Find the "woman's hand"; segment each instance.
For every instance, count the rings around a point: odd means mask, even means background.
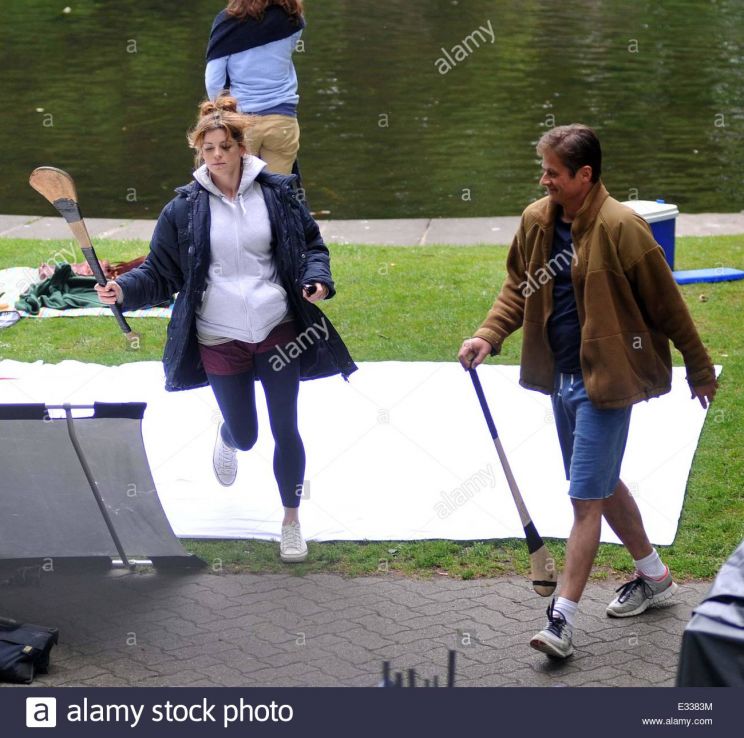
[[[121,287],[114,281],[110,280],[103,286],[96,284],[95,288],[101,302],[108,305],[117,304],[121,304],[123,301],[123,292]]]
[[[487,358],[492,350],[491,344],[483,338],[476,337],[465,339],[458,353],[458,359],[465,370],[477,367]]]
[[[309,302],[313,303],[325,299],[329,292],[327,286],[319,282],[317,282],[310,285],[303,285],[303,297]],[[314,291],[311,289],[314,287]]]

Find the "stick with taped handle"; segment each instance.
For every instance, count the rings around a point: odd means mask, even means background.
[[[74,181],[68,173],[55,167],[43,166],[35,169],[30,175],[29,184],[51,203],[68,224],[83,253],[84,257],[99,285],[105,286],[107,282],[105,275],[96,254],[85,224],[79,205]],[[138,340],[138,334],[134,333],[123,316],[118,305],[112,303],[110,307],[122,331],[133,346]]]

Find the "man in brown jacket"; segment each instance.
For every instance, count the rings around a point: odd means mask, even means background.
[[[693,398],[698,398],[704,409],[713,400],[717,385],[714,369],[664,257],[647,224],[629,208],[610,197],[601,180],[601,147],[593,130],[578,124],[551,129],[538,141],[537,154],[543,158],[541,183],[548,195],[526,208],[507,257],[507,278],[485,321],[472,338],[465,340],[457,357],[465,369],[479,365],[490,354],[498,354],[505,338],[522,326],[521,385],[551,395],[575,519],[568,541],[560,597],[550,604],[547,626],[533,637],[530,645],[552,657],[565,658],[573,653],[572,637],[576,612],[598,548],[603,516],[636,561],[637,575],[620,589],[606,610],[609,617],[630,617],[668,601],[678,587],[648,539],[638,507],[619,476],[633,404],[668,392],[671,387],[670,338],[683,357]]]

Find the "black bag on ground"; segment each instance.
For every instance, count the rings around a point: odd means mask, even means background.
[[[51,649],[58,641],[58,629],[54,628],[30,624],[23,624],[11,619],[0,618],[0,681],[30,684],[37,673],[47,673]]]

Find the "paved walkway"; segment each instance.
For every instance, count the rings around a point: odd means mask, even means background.
[[[37,583],[0,585],[0,616],[59,627],[60,643],[53,651],[50,674],[38,677],[35,686],[374,686],[379,682],[382,662],[389,659],[394,670],[415,668],[419,677],[445,677],[448,648],[458,650],[457,685],[463,686],[673,686],[681,637],[692,610],[706,596],[708,583],[682,584],[674,606],[648,611],[635,619],[611,620],[603,614],[618,582],[590,583],[582,605],[581,619],[575,635],[576,654],[566,662],[554,662],[528,647],[529,638],[544,625],[547,601],[534,594],[524,578],[464,581],[446,579],[414,580],[388,574],[377,577],[345,578],[334,575],[222,575],[203,573],[178,576],[117,572],[107,575],[44,574]]]
[[[417,246],[437,244],[463,245],[486,244],[509,245],[519,222],[518,216],[486,218],[458,218],[319,221],[323,238],[329,243],[345,243],[405,246]],[[0,238],[16,238],[70,240],[71,234],[65,222],[59,217],[0,215]],[[740,213],[716,214],[682,214],[677,219],[675,233],[679,236],[728,235],[744,234],[744,211]],[[154,226],[154,220],[103,219],[85,218],[92,239],[150,240]]]

